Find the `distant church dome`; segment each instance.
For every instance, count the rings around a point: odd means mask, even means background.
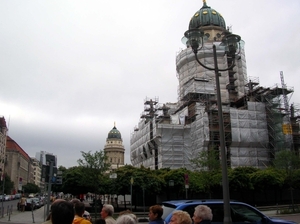
[[[200,28],[198,27],[209,26],[218,26],[223,28],[226,29],[226,24],[224,19],[220,13],[208,6],[207,7],[206,0],[203,0],[203,5],[193,16],[190,21],[189,25],[189,29]]]
[[[108,133],[108,138],[106,139],[118,139],[122,140],[121,135],[121,133],[117,130],[118,129],[114,126],[112,130]]]

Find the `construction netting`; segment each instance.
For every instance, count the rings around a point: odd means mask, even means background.
[[[231,108],[230,109],[231,132],[232,138],[232,142],[230,148],[231,167],[246,166],[251,166],[259,168],[265,168],[269,163],[269,155],[268,142],[269,144],[268,129],[266,115],[265,104],[258,102],[247,102],[248,106],[248,110],[242,110]]]

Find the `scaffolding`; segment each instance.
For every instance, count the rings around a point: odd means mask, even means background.
[[[198,65],[191,50],[187,48],[179,53],[176,58],[177,77],[179,81],[178,94],[178,103],[158,104],[158,98],[144,100],[144,109],[138,127],[135,127],[131,139],[131,159],[134,166],[145,166],[154,169],[169,167],[173,169],[183,167],[194,169],[190,160],[197,157],[201,151],[215,150],[220,153],[219,119],[218,114],[215,77],[214,71],[209,71]],[[259,83],[259,79],[255,77],[248,77],[246,71],[246,63],[243,48],[239,59],[233,69],[220,73],[220,83],[225,139],[226,157],[228,167],[250,166],[263,169],[267,167],[273,159],[276,152],[286,148],[287,144],[286,132],[284,130],[284,121],[289,115],[294,149],[299,155],[300,140],[298,107],[292,104],[290,110],[286,109],[286,98],[293,93],[293,89],[285,86],[262,87]],[[207,50],[212,46],[208,45],[203,50],[198,52],[198,58],[209,67],[213,65],[213,55]],[[217,60],[220,68],[224,68],[234,60],[219,52]]]

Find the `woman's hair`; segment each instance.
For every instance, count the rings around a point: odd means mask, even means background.
[[[208,206],[204,205],[199,205],[195,207],[195,210],[194,215],[202,219],[203,220],[209,220],[211,221],[213,217],[211,209]]]
[[[103,209],[107,212],[108,216],[112,216],[114,212],[114,207],[112,205],[108,204],[104,204],[103,207]]]
[[[157,214],[157,217],[158,219],[162,217],[163,213],[163,208],[159,205],[154,205],[149,208],[149,209],[153,214]]]
[[[192,220],[190,216],[186,211],[176,210],[172,213],[172,216],[176,216],[177,218],[177,224],[192,224]]]
[[[126,214],[133,214],[131,210],[127,209],[128,210],[124,210],[119,213],[119,216]]]
[[[138,222],[137,217],[132,213],[127,213],[129,214],[124,214],[118,217],[116,221],[116,224],[137,224]]]

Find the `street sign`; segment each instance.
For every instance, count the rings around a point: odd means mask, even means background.
[[[184,174],[185,184],[185,185],[189,185],[189,175],[188,174]]]
[[[62,176],[56,176],[56,184],[60,185],[61,183],[62,185]]]

